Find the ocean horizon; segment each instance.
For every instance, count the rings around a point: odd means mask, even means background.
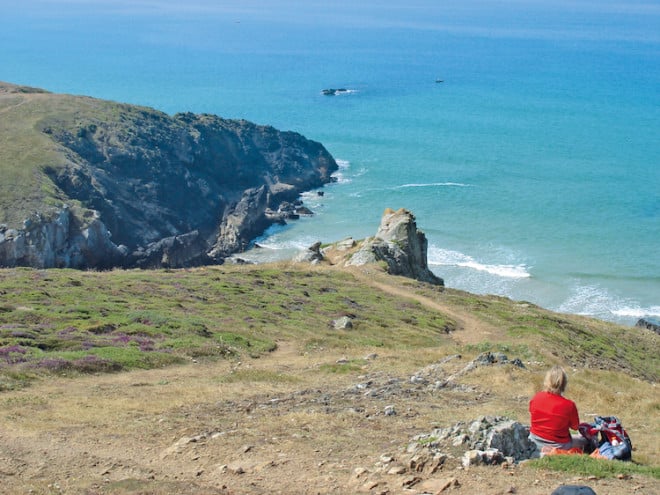
[[[324,145],[340,164],[336,182],[325,187],[322,197],[313,190],[302,198],[315,215],[269,229],[256,243],[261,247],[240,255],[256,261],[287,259],[314,243],[374,236],[385,208],[410,210],[429,241],[428,266],[451,287],[479,294],[495,294],[553,309],[633,326],[639,318],[660,316],[660,4],[649,0],[495,2],[490,0],[321,2],[312,0],[228,1],[192,0],[184,5],[172,0],[27,0],[17,3],[0,1],[0,80],[64,93],[84,95],[153,107],[170,114],[189,111],[238,118],[297,132]],[[334,95],[324,95],[323,89],[346,89]]]

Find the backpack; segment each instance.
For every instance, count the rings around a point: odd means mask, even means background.
[[[582,436],[589,440],[592,450],[597,450],[599,455],[608,459],[631,460],[632,456],[632,443],[628,434],[618,418],[614,416],[596,416],[593,423],[581,423],[578,429]]]

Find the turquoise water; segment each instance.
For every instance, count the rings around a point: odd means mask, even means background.
[[[660,5],[650,1],[495,2],[474,0],[441,2],[428,0],[390,1],[191,1],[180,7],[175,1],[26,1],[0,4],[0,80],[152,106],[170,113],[189,110],[247,119],[296,131],[323,143],[342,164],[337,183],[325,188],[325,196],[304,195],[315,216],[272,231],[258,242],[265,247],[248,254],[255,259],[280,259],[317,241],[329,242],[349,236],[359,238],[374,234],[385,207],[410,209],[429,240],[429,265],[451,287],[530,301],[555,310],[632,324],[641,316],[660,314]],[[349,88],[349,93],[331,97],[321,95],[322,88]]]

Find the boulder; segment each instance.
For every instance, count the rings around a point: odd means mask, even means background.
[[[335,244],[334,246],[337,250],[342,251],[347,251],[353,249],[356,245],[356,243],[354,239],[349,237],[336,243]]]
[[[427,248],[428,244],[425,234],[417,228],[414,215],[406,209],[394,210],[387,208],[383,214],[379,228],[375,236],[364,240],[357,250],[345,264],[355,266],[382,262],[386,263],[388,273],[407,277],[437,285],[444,285],[444,281],[429,270],[427,263]]]
[[[416,436],[408,447],[408,453],[433,455],[446,451],[453,451],[457,448],[463,450],[467,464],[484,463],[498,463],[510,458],[514,461],[518,461],[538,457],[538,451],[535,444],[528,438],[529,432],[528,427],[506,417],[494,416],[483,416],[468,423],[460,422],[451,427],[435,429],[428,434]]]
[[[352,318],[351,318],[347,316],[344,316],[332,321],[332,326],[334,329],[341,330],[352,329],[353,327]]]
[[[313,245],[297,254],[293,259],[294,262],[305,262],[315,264],[320,263],[324,258],[320,248],[321,248],[321,242],[317,242],[313,244]]]

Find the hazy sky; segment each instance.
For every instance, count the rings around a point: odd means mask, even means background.
[[[162,16],[180,15],[180,21],[205,21],[212,19],[222,22],[271,22],[279,25],[312,24],[352,29],[384,29],[391,28],[424,29],[476,36],[542,39],[561,35],[569,39],[608,39],[613,41],[660,42],[660,2],[656,0],[624,1],[616,0],[358,0],[215,0],[77,0],[0,0],[3,16],[28,16],[34,18],[52,18],[96,16],[131,16],[143,19],[157,19]],[[612,13],[620,16],[620,23],[613,29],[611,20]],[[610,16],[606,22],[601,21],[604,15]]]

